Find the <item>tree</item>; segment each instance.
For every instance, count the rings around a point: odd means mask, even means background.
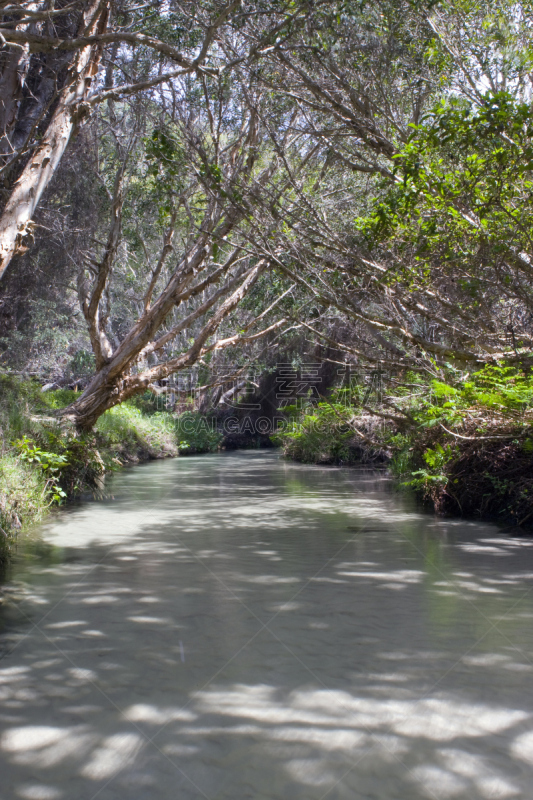
[[[201,72],[217,30],[239,4],[237,0],[225,5],[214,3],[190,6],[174,16],[182,26],[183,43],[196,54],[187,58],[174,43],[148,35],[137,29],[144,21],[137,10],[112,6],[110,0],[78,0],[63,7],[49,7],[48,3],[2,4],[0,33],[6,49],[0,60],[0,151],[4,188],[3,208],[0,218],[0,279],[15,254],[25,252],[33,232],[32,217],[44,191],[54,174],[73,132],[96,104],[111,96],[124,96],[164,82],[180,73]],[[158,72],[118,87],[98,87],[99,79],[98,70],[105,47],[113,44],[144,48],[161,56]],[[169,25],[166,32],[171,40],[176,38],[174,27]],[[166,61],[173,69],[161,69]],[[99,88],[90,96],[93,85]]]
[[[276,248],[285,255],[279,267],[311,295],[321,312],[305,322],[310,332],[331,342],[332,314],[352,327],[352,341],[336,341],[346,352],[367,362],[434,370],[448,362],[474,367],[503,359],[527,367],[531,361],[531,161],[529,21],[522,5],[501,0],[498,4],[447,2],[427,6],[383,1],[361,9],[345,5],[319,11],[290,39],[273,46],[260,73],[267,86],[277,83],[298,109],[298,130],[316,147],[314,180],[293,185],[294,195],[274,212],[287,223],[279,233]],[[268,254],[271,244],[258,225],[254,233],[258,253]],[[289,175],[292,164],[283,162]]]
[[[78,289],[95,356],[96,372],[80,398],[65,411],[81,427],[90,427],[104,411],[176,372],[221,349],[258,339],[283,323],[279,321],[259,331],[250,329],[264,318],[267,308],[250,315],[239,330],[216,342],[211,340],[269,267],[268,258],[256,258],[247,247],[246,233],[261,195],[274,180],[278,161],[258,116],[258,108],[268,115],[269,98],[252,83],[232,81],[231,88],[225,76],[197,81],[184,79],[172,85],[179,98],[172,115],[166,114],[164,127],[154,124],[160,113],[160,103],[146,103],[134,122],[131,112],[118,128],[133,131],[117,142],[114,159],[116,172],[109,194],[110,222],[107,239],[97,259],[91,252],[80,266]],[[130,297],[138,316],[117,337],[112,334],[115,299],[124,304],[118,273],[119,249],[125,241],[122,228],[127,208],[129,244],[123,267],[134,273]],[[153,204],[149,226],[140,218],[148,196]],[[141,245],[139,259],[133,254],[134,239]],[[141,130],[150,112],[152,117],[147,130]],[[151,257],[159,240],[159,256]],[[128,187],[132,198],[128,206]]]
[[[4,26],[12,48],[19,43],[35,54],[70,54],[71,63],[90,46],[104,48],[101,73],[79,109],[98,109],[91,122],[102,141],[97,178],[107,194],[100,210],[110,215],[104,236],[100,225],[92,234],[103,244],[77,252],[81,302],[95,357],[96,373],[81,400],[69,410],[81,426],[90,426],[103,410],[173,372],[232,345],[246,346],[251,337],[292,326],[362,362],[435,371],[452,362],[469,368],[502,359],[528,367],[531,347],[531,158],[529,22],[522,3],[477,3],[386,0],[361,5],[343,2],[205,3],[172,5],[155,21],[134,8],[116,9],[103,34],[52,37],[42,27],[34,34],[20,14]],[[294,284],[302,301],[297,309],[288,301],[241,304],[275,272],[281,295]],[[21,175],[32,174],[31,160],[42,144],[37,138],[30,149],[14,152]],[[60,107],[59,96],[50,107],[51,120]],[[252,334],[254,319],[267,327]]]

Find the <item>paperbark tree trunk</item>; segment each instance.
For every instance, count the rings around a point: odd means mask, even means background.
[[[193,365],[211,348],[206,346],[207,341],[219,328],[221,324],[239,304],[252,288],[267,266],[267,261],[263,260],[249,270],[237,289],[228,297],[205,324],[195,339],[189,350],[177,357],[138,374],[129,374],[130,366],[152,335],[153,319],[149,313],[139,322],[134,335],[130,335],[108,364],[96,373],[80,398],[61,412],[62,416],[73,421],[79,430],[90,430],[105,411],[146,390],[152,383]],[[205,248],[197,248],[196,256],[199,263],[205,253]],[[234,339],[228,339],[225,344],[232,344]]]
[[[61,160],[73,131],[89,110],[84,103],[93,77],[97,70],[102,48],[93,45],[84,47],[78,51],[70,66],[66,84],[61,93],[57,105],[39,145],[35,150],[15,184],[0,217],[0,279],[15,254],[25,251],[32,234],[32,217],[44,191],[49,184]],[[79,30],[80,34],[89,35],[105,32],[109,14],[109,3],[98,0],[88,0]]]

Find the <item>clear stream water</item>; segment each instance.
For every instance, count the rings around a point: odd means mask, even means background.
[[[0,797],[4,800],[242,800],[348,799],[380,798],[384,800],[533,798],[533,539],[508,536],[493,525],[434,519],[392,492],[386,477],[365,470],[325,468],[288,464],[272,452],[258,451],[183,458],[145,465],[114,475],[108,490],[114,496],[64,511],[21,541],[5,587],[0,638]]]

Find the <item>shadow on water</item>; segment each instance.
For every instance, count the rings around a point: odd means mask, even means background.
[[[494,526],[439,520],[423,515],[390,492],[385,477],[363,470],[324,469],[283,463],[274,453],[249,452],[183,459],[143,467],[115,476],[112,499],[71,509],[21,543],[7,586],[0,643],[0,791],[2,798],[29,800],[157,798],[273,798],[351,798],[491,800],[530,796],[533,761],[533,596],[533,541],[505,536]]]

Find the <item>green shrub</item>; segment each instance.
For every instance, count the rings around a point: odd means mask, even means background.
[[[411,479],[405,482],[404,485],[421,491],[425,494],[429,493],[433,487],[438,486],[446,487],[448,483],[449,477],[446,471],[446,467],[458,456],[459,448],[448,443],[443,446],[440,442],[436,442],[433,447],[428,447],[423,452],[422,457],[425,463],[423,468],[411,470]]]
[[[42,393],[41,403],[43,407],[48,408],[53,410],[57,409],[61,409],[73,403],[80,395],[76,391],[64,388],[65,389],[52,390]]]
[[[282,446],[284,454],[291,459],[305,463],[352,463],[359,460],[359,454],[354,442],[354,432],[349,422],[353,414],[353,410],[340,403],[320,403],[315,407],[309,406],[302,411],[299,420],[291,408],[289,422],[287,428],[273,438],[275,443]]]
[[[80,349],[75,354],[67,366],[67,374],[75,380],[86,378],[94,374],[95,368],[95,361],[93,353],[85,349]]]
[[[52,452],[44,451],[26,436],[25,436],[13,443],[19,454],[21,460],[29,464],[34,464],[37,468],[41,470],[45,480],[45,485],[44,492],[51,498],[51,502],[61,503],[66,496],[66,494],[59,483],[61,471],[67,466],[68,460],[66,454],[59,454]]]
[[[0,375],[0,526],[6,533],[41,518],[49,506],[86,489],[101,492],[105,472],[126,463],[178,454],[176,418],[167,413],[144,414],[130,402],[105,412],[91,433],[79,433],[72,424],[55,417],[55,411],[68,405],[79,395],[74,391],[63,389],[42,393],[40,384],[8,375]]]
[[[129,402],[130,405],[140,410],[143,414],[148,415],[161,411],[162,406],[160,397],[153,392],[148,390],[143,393],[135,396]]]
[[[427,397],[420,399],[414,411],[414,416],[420,427],[425,428],[441,425],[456,425],[474,417],[502,424],[508,422],[529,424],[524,415],[533,407],[533,376],[526,376],[515,368],[495,365],[487,365],[481,370],[449,383],[433,380],[429,383]]]
[[[223,437],[223,436],[216,428],[214,423],[210,419],[198,412],[186,411],[175,419],[175,432],[178,444],[180,454],[189,454],[211,452],[216,451]]]
[[[14,454],[4,454],[0,459],[0,526],[6,536],[13,529],[19,528],[43,517],[50,504],[47,494],[47,484],[43,471],[33,468],[31,464],[23,461]]]

